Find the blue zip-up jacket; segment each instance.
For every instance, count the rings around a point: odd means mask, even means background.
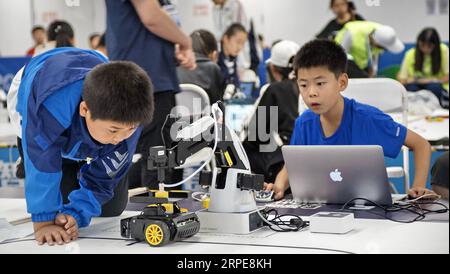
[[[108,62],[106,58],[97,52],[72,48],[56,48],[33,58],[25,68],[19,88],[17,110],[22,115],[22,140],[26,173],[25,184],[25,191],[28,211],[32,216],[32,222],[42,222],[53,221],[58,213],[68,214],[74,217],[81,228],[89,225],[91,218],[101,214],[101,205],[113,198],[113,191],[119,181],[126,173],[131,164],[132,158],[141,131],[141,127],[128,139],[117,145],[103,145],[93,140],[88,131],[84,118],[79,115],[79,105],[82,99],[82,88],[85,77],[96,65]],[[69,204],[63,204],[60,189],[60,184],[62,176],[62,158],[89,161],[81,168],[79,179],[80,189],[72,192],[69,196]]]

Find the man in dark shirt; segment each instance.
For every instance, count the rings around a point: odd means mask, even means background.
[[[130,173],[136,175],[134,180],[141,180],[136,186],[149,186],[153,188],[157,187],[157,178],[156,173],[147,171],[146,164],[150,147],[163,145],[164,143],[161,131],[167,116],[175,105],[175,93],[179,92],[179,84],[176,70],[177,62],[183,67],[194,69],[196,65],[190,37],[184,34],[177,25],[179,21],[177,11],[169,0],[106,0],[107,20],[106,42],[108,54],[111,60],[122,60],[133,61],[144,69],[150,77],[154,85],[155,97],[155,112],[153,121],[147,126],[143,130],[136,152],[142,155],[141,160],[133,166]],[[165,142],[170,145],[170,124],[163,129]],[[174,179],[169,176],[169,180]]]
[[[365,19],[360,15],[356,13],[356,8],[353,2],[345,0],[331,0],[330,4],[330,8],[336,16],[336,18],[330,21],[327,25],[317,36],[317,38],[333,40],[338,32],[340,31],[347,22],[354,21],[364,21]]]

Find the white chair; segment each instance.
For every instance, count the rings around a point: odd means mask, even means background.
[[[192,116],[196,117],[204,115],[209,115],[211,105],[209,97],[206,91],[200,87],[196,85],[190,84],[181,84],[180,86],[181,92],[177,93],[175,97],[176,101],[176,106],[172,114],[179,115],[184,117],[188,116]]]
[[[304,112],[309,109],[305,102],[304,102],[303,98],[301,94],[299,94],[299,99],[298,108],[299,116],[301,116],[303,112]]]
[[[373,106],[388,114],[401,114],[401,121],[396,121],[407,127],[408,125],[408,100],[407,91],[401,83],[392,79],[378,78],[373,79],[350,79],[348,87],[343,93],[344,96],[362,103]],[[403,167],[391,167],[387,168],[388,176],[390,178],[404,178],[405,191],[407,192],[410,188],[409,159],[409,150],[407,147],[403,147]]]
[[[251,122],[253,118],[256,114],[258,107],[259,104],[263,96],[267,90],[269,88],[270,84],[266,84],[260,89],[260,93],[258,98],[254,104],[253,107],[252,111],[250,112],[244,122],[243,121],[242,129],[240,132],[239,139],[240,137],[241,142],[244,142],[248,136],[248,130]]]
[[[177,93],[175,96],[176,103],[176,107],[172,110],[171,114],[177,117],[193,117],[194,119],[198,119],[204,116],[209,116],[211,109],[211,103],[208,95],[206,91],[202,88],[196,85],[192,84],[181,84],[180,87],[181,92]],[[197,165],[186,165],[182,167],[185,169],[183,177],[184,179],[187,175],[198,167]],[[215,157],[211,162],[206,165],[206,170],[211,171],[215,166]],[[192,190],[192,179],[191,182],[188,182],[185,187]],[[197,178],[194,180],[198,180]]]

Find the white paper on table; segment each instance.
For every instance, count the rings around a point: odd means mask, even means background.
[[[0,219],[0,243],[6,241],[4,240],[19,239],[29,236],[33,234],[33,229],[31,225],[29,224],[24,224],[16,226],[11,225],[6,219]]]

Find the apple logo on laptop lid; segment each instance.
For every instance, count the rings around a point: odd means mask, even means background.
[[[329,177],[330,175],[331,180],[336,183],[339,183],[343,181],[342,173],[338,170],[340,169],[335,169],[334,171],[330,172]]]

